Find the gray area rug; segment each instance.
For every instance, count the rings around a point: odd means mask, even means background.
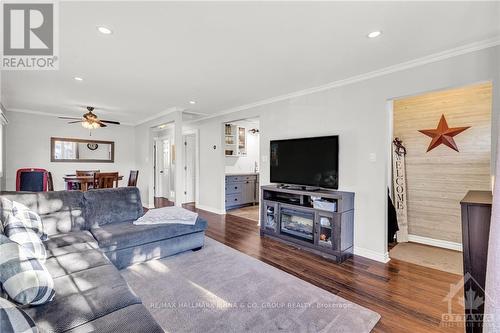
[[[132,288],[142,299],[144,304],[163,328],[167,332],[302,332],[370,332],[380,318],[379,314],[353,303],[207,237],[205,248],[197,252],[188,252],[159,260],[155,260],[135,265],[120,272]]]

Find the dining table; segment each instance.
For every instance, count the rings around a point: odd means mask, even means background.
[[[94,182],[94,176],[78,176],[74,174],[70,175],[67,175],[63,176],[63,178],[66,184],[66,189],[69,190],[75,190],[75,187],[84,192],[86,192],[90,187],[91,189]],[[123,175],[119,175],[117,180],[123,180]]]

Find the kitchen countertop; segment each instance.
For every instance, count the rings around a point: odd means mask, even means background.
[[[236,173],[225,173],[226,176],[240,176],[255,175],[259,175],[258,171],[257,173],[253,172],[238,172]]]

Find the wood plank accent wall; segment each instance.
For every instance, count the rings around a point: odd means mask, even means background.
[[[429,93],[417,96],[394,100],[394,136],[401,138],[407,149],[407,157],[406,161],[407,173],[408,221],[409,234],[436,239],[461,243],[460,201],[469,190],[491,190],[490,162],[491,158],[491,133],[492,83],[483,83],[465,87]],[[426,151],[431,139],[417,130],[436,128],[442,114],[446,117],[449,127],[471,126],[472,127],[454,137],[460,153],[442,145],[427,153]]]

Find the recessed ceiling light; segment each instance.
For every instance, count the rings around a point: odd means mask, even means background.
[[[83,81],[83,78],[77,76],[73,78],[75,79],[73,80],[79,81]]]
[[[378,37],[383,33],[380,31],[372,31],[374,32],[370,32],[367,36],[369,38],[374,38]]]
[[[110,28],[103,26],[97,26],[98,31],[103,34],[107,35],[112,34],[112,30]]]
[[[189,103],[193,105],[196,104],[196,101],[189,101]]]

